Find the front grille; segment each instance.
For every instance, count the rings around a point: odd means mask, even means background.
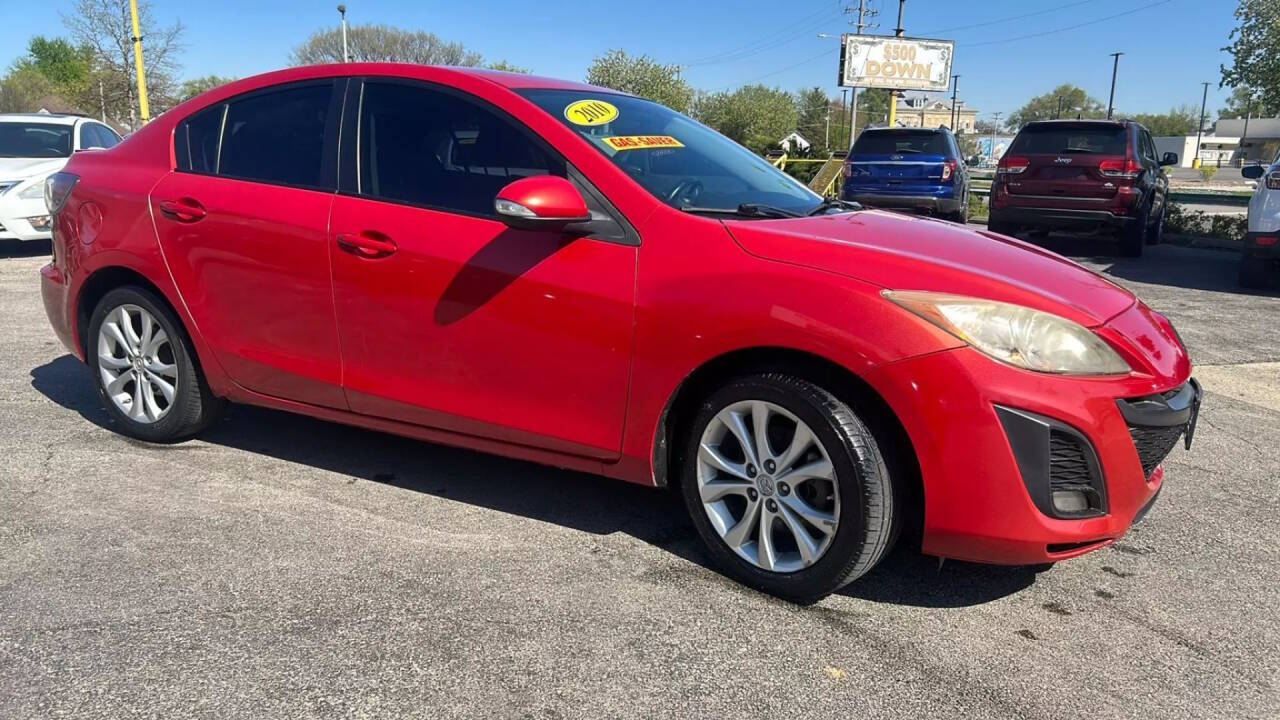
[[[1148,479],[1154,471],[1170,453],[1181,437],[1185,429],[1185,425],[1167,426],[1162,427],[1134,425],[1130,424],[1129,430],[1137,451],[1145,475]]]

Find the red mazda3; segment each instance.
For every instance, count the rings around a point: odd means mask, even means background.
[[[1075,263],[1013,239],[941,221],[863,210],[855,204],[824,200],[726,137],[658,104],[597,87],[500,72],[386,64],[296,68],[232,83],[171,109],[110,151],[77,154],[45,187],[55,220],[54,259],[42,270],[43,300],[56,335],[87,364],[119,432],[149,441],[174,441],[207,428],[227,401],[248,403],[678,490],[711,557],[726,573],[755,587],[802,602],[822,597],[872,569],[906,529],[928,554],[989,563],[1042,565],[1111,544],[1147,511],[1163,484],[1162,459],[1194,430],[1200,394],[1185,350],[1171,324],[1125,290]]]

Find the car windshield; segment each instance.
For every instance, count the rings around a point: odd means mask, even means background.
[[[949,155],[948,142],[941,133],[930,131],[895,131],[864,131],[853,145],[851,152],[858,155],[923,154],[936,155]]]
[[[803,214],[822,206],[821,197],[743,146],[685,116],[653,102],[628,96],[593,92],[552,90],[521,90],[521,94],[589,142],[658,199],[678,209],[719,208],[734,211],[743,206],[758,206],[779,209],[788,213]]]
[[[19,158],[49,158],[70,157],[72,150],[72,126],[48,123],[28,122],[0,122],[0,157]]]
[[[1124,126],[1095,125],[1089,126],[1051,125],[1028,126],[1019,133],[1008,152],[1012,155],[1027,154],[1075,154],[1125,155],[1126,133]]]

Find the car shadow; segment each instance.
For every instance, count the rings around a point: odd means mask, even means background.
[[[1119,256],[1117,243],[1109,238],[1088,235],[1076,236],[1054,234],[1038,237],[1021,234],[1019,238],[1064,256],[1103,266],[1102,273],[1123,280],[1188,289],[1248,295],[1275,296],[1275,291],[1241,288],[1236,281],[1241,254],[1237,251],[1209,248],[1197,248],[1166,244],[1145,247],[1143,257],[1129,258]]]
[[[623,533],[712,571],[678,494],[595,476],[396,436],[269,409],[233,404],[219,423],[199,435],[201,441],[549,523],[596,535]],[[937,558],[927,557],[903,543],[871,573],[840,592],[849,597],[891,604],[948,608],[984,603],[1020,591],[1034,582],[1034,572],[1024,568],[999,568],[948,561],[939,571]],[[86,366],[69,354],[30,370],[32,387],[58,405],[103,428],[113,430],[112,419],[102,407]]]
[[[23,241],[6,239],[0,241],[0,258],[7,258],[30,257],[45,255],[51,255],[51,240],[43,240]]]

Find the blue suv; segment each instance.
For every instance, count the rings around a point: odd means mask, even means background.
[[[866,129],[855,141],[845,162],[842,198],[872,207],[930,213],[960,223],[967,222],[968,208],[969,174],[954,135],[945,126],[937,129],[903,128]]]

